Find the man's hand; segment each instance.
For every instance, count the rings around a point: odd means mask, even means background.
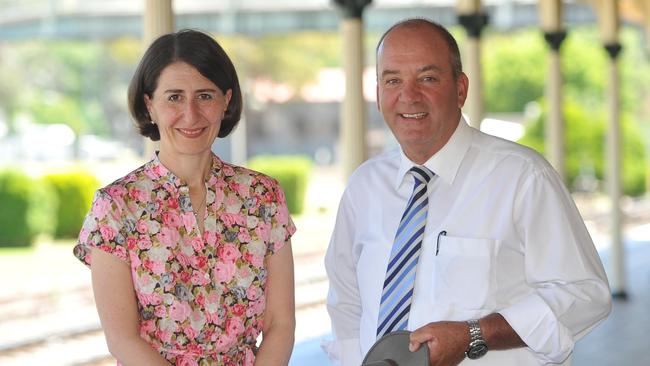
[[[442,321],[440,322],[432,322],[418,329],[411,333],[410,338],[409,349],[413,352],[417,350],[423,344],[429,347],[430,361],[430,366],[454,366],[459,364],[465,357],[465,352],[468,347],[470,338],[468,325],[464,322],[448,321]]]

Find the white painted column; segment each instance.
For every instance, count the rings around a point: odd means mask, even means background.
[[[343,65],[346,82],[345,96],[341,106],[341,112],[339,148],[343,172],[343,176],[346,180],[351,174],[367,157],[367,147],[365,135],[366,129],[366,105],[363,95],[363,86],[362,82],[364,61],[363,52],[363,22],[362,17],[363,9],[371,0],[335,0],[343,11],[344,17],[340,24],[340,32],[343,42]]]
[[[599,26],[604,47],[609,57],[609,80],[607,94],[607,103],[609,107],[606,136],[606,178],[607,192],[611,203],[610,216],[611,251],[609,279],[612,293],[615,298],[627,299],[626,282],[626,272],[624,244],[622,237],[622,225],[623,217],[620,205],[622,194],[621,165],[621,140],[619,84],[618,58],[621,48],[618,37],[619,21],[619,16],[617,0],[600,0],[596,2],[598,13]]]
[[[143,25],[143,50],[147,48],[155,39],[162,35],[172,32],[174,28],[173,21],[173,17],[172,0],[146,0],[145,5]],[[159,149],[159,142],[152,141],[148,138],[145,138],[144,159],[149,159],[152,155],[154,151]]]
[[[229,136],[230,140],[230,144],[231,162],[236,165],[245,166],[248,160],[247,141],[247,136],[246,117],[244,111],[242,112],[240,120],[235,128]],[[246,92],[242,88],[242,93]]]
[[[643,18],[643,25],[645,29],[645,36],[646,44],[645,46],[647,54],[650,55],[650,0],[635,0],[641,10]]]
[[[480,125],[484,115],[483,86],[481,68],[481,42],[480,37],[468,37],[465,51],[467,63],[467,73],[470,86],[468,90],[467,103],[465,106],[470,121],[470,125],[480,130]]]
[[[464,110],[470,121],[470,125],[480,130],[480,125],[484,115],[483,85],[482,81],[481,62],[481,31],[487,23],[487,15],[481,12],[481,0],[457,0],[457,10],[459,23],[464,27],[468,34],[464,50],[464,68],[469,80],[469,88]]]
[[[617,56],[621,48],[619,44],[610,44],[605,46],[610,57],[609,72],[609,87],[607,91],[607,102],[609,106],[606,135],[607,191],[611,201],[610,224],[610,230],[612,242],[611,257],[611,268],[610,283],[613,294],[619,297],[626,298],[625,254],[622,231],[623,214],[620,207],[620,202],[622,195],[622,181],[621,176],[622,172],[620,110],[620,100],[619,96],[620,88],[618,64]]]
[[[548,81],[546,85],[546,98],[548,102],[548,108],[547,119],[545,125],[545,149],[548,160],[555,169],[566,184],[565,151],[565,127],[562,112],[562,89],[563,81],[561,67],[561,57],[560,48],[562,43],[566,36],[566,32],[562,28],[562,4],[561,0],[545,0],[539,2],[539,10],[542,29],[549,48],[548,69]]]
[[[645,41],[646,39],[645,48],[646,55],[649,61],[650,59],[650,0],[635,0],[641,10],[643,18],[643,26],[645,30]],[[646,190],[650,192],[650,161],[646,161]]]
[[[240,120],[235,128],[228,137],[230,149],[230,162],[236,165],[246,166],[248,160],[247,139],[247,135],[246,112],[244,107],[241,114]],[[226,9],[223,14],[223,21],[221,25],[222,32],[231,34],[235,34],[237,30],[236,26],[238,18],[240,2],[239,0],[226,0]],[[248,95],[248,83],[244,80],[239,79],[242,96],[246,101]],[[218,144],[224,140],[219,139],[214,144]],[[235,54],[231,54],[231,58],[235,58]],[[238,74],[241,75],[241,70],[238,70]]]
[[[143,40],[146,48],[154,40],[161,35],[173,32],[174,27],[172,3],[172,0],[146,0],[145,3]]]

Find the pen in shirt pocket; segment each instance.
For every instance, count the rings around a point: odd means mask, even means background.
[[[436,249],[435,256],[437,256],[439,252],[440,246],[440,242],[441,236],[446,236],[447,234],[448,233],[444,230],[440,231],[437,237]]]

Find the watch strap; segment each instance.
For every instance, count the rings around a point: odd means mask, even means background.
[[[469,330],[470,340],[467,351],[465,353],[467,358],[474,360],[480,358],[486,354],[488,350],[487,345],[483,337],[479,322],[478,320],[474,319],[466,322],[468,324]]]
[[[479,323],[480,322],[476,319],[471,319],[473,320],[468,320],[467,323],[469,327],[470,337],[470,346],[474,341],[479,340],[483,340],[481,329]]]

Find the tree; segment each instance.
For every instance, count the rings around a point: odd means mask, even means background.
[[[569,29],[568,37],[561,48],[564,100],[563,115],[566,127],[567,174],[571,187],[575,187],[579,174],[592,170],[598,180],[603,180],[606,106],[605,94],[608,75],[607,55],[602,47],[597,30],[593,27]],[[535,28],[504,34],[489,34],[484,44],[484,64],[486,109],[488,113],[523,111],[526,104],[536,102],[545,107],[544,84],[546,79],[548,51],[539,29]],[[622,33],[621,40],[623,47],[620,66],[621,84],[621,123],[623,130],[623,177],[625,194],[638,195],[644,193],[647,165],[645,157],[648,152],[647,140],[641,136],[650,136],[648,108],[642,101],[650,99],[650,68],[642,53],[641,41],[638,33],[626,28]],[[525,135],[521,142],[544,153],[544,122],[547,116],[545,112],[534,121],[529,121]]]

